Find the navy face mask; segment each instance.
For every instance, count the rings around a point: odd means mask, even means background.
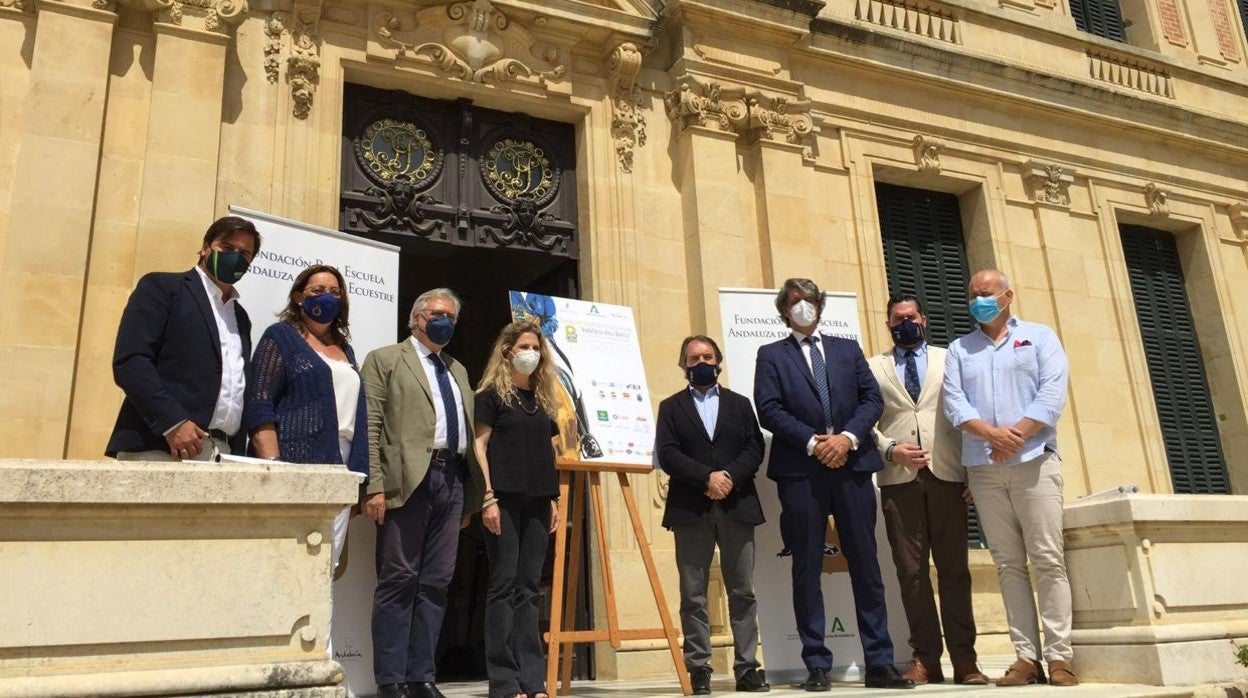
[[[706,363],[700,363],[694,366],[686,368],[686,377],[690,384],[696,387],[707,387],[715,384],[720,371],[719,366]]]
[[[318,323],[330,324],[336,319],[341,311],[342,300],[327,292],[319,295],[305,297],[301,304],[304,313],[311,320]]]
[[[894,342],[897,346],[908,347],[916,345],[923,340],[923,327],[908,318],[901,321],[898,325],[890,327],[890,331]]]
[[[431,342],[437,345],[444,345],[450,342],[454,334],[455,328],[454,321],[448,316],[437,316],[427,320],[425,328],[425,333]]]
[[[219,281],[226,284],[233,284],[240,280],[249,267],[249,263],[240,251],[223,251],[212,249],[205,259],[205,265],[208,272]]]

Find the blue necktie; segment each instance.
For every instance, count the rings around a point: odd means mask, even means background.
[[[803,341],[809,345],[813,377],[818,395],[823,411],[825,419],[825,429],[832,424],[829,388],[828,387],[826,363],[815,337],[807,337]]]
[[[906,350],[904,355],[905,359],[905,388],[913,400],[917,402],[921,390],[914,350]]]
[[[434,365],[446,421],[446,448],[454,452],[458,452],[459,441],[458,424],[458,412],[446,365],[437,354],[430,354],[428,358]]]

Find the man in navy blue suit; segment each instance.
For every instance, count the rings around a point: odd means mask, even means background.
[[[229,215],[214,222],[204,234],[196,266],[187,272],[151,273],[140,279],[130,297],[119,324],[113,362],[114,380],[126,395],[105,453],[120,460],[212,460],[217,454],[241,453],[246,436],[240,428],[247,363],[251,352],[250,321],[233,286],[243,275],[262,245],[260,235],[249,220]]]
[[[825,617],[821,583],[824,544],[829,516],[834,516],[851,577],[859,633],[864,652],[867,688],[913,688],[915,683],[903,677],[894,665],[893,645],[888,632],[883,583],[878,563],[875,538],[876,502],[872,474],[884,466],[873,444],[872,429],[884,410],[880,390],[856,341],[821,335],[818,328],[825,296],[811,279],[788,279],[774,301],[781,318],[792,331],[790,336],[759,349],[755,374],[754,398],[761,426],[773,433],[767,475],[776,482],[782,509],[780,525],[784,544],[792,553],[793,610],[809,676],[802,687],[809,691],[829,691],[832,656],[825,643]]]

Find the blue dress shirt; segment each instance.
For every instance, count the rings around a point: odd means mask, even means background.
[[[919,385],[922,386],[925,379],[927,368],[928,354],[926,342],[921,342],[919,346],[912,349],[915,353],[914,358],[918,375]],[[905,385],[905,374],[906,362],[905,353],[909,350],[899,346],[894,346],[894,356],[896,373],[903,386]]]
[[[688,387],[693,397],[695,407],[709,437],[714,437],[718,414],[720,397],[718,383],[704,393],[693,386]]]
[[[1001,464],[1010,465],[1038,458],[1047,449],[1056,452],[1056,424],[1066,402],[1069,365],[1060,341],[1055,333],[1046,326],[1013,318],[1006,322],[1007,332],[1003,340],[997,345],[980,329],[957,339],[949,348],[945,365],[943,410],[952,424],[958,426],[972,419],[982,419],[995,427],[1012,426],[1025,417],[1046,425],[1025,442],[1015,459]],[[990,464],[990,444],[966,431],[962,431],[962,462],[968,467]]]

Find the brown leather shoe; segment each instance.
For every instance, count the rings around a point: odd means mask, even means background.
[[[1048,662],[1049,685],[1062,687],[1079,685],[1079,681],[1073,672],[1068,662],[1061,660],[1056,660]]]
[[[928,664],[916,658],[911,658],[907,671],[903,674],[904,678],[908,679],[917,685],[932,683],[943,683],[944,679],[942,671],[939,663]]]
[[[972,659],[965,659],[952,661],[954,672],[954,684],[977,685],[985,685],[989,683],[989,677],[981,671],[977,665],[976,660]]]
[[[1011,665],[1003,676],[996,681],[997,686],[1009,687],[1043,683],[1044,679],[1040,664],[1035,661],[1019,658]]]

